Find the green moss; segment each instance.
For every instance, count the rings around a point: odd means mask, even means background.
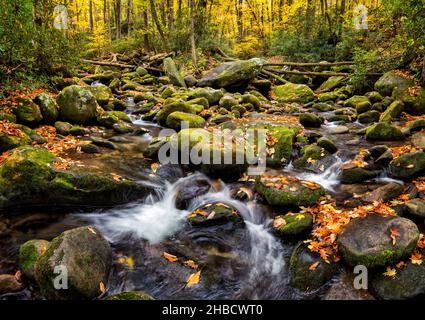
[[[387,123],[385,123],[379,122],[367,128],[366,133],[366,138],[370,140],[390,141],[399,140],[403,140],[404,136],[400,129],[391,125]]]
[[[134,291],[130,292],[122,292],[118,294],[112,295],[105,298],[104,300],[154,300],[154,298],[148,294],[142,291]]]
[[[295,236],[300,235],[312,229],[313,223],[313,216],[309,213],[289,213],[282,216],[277,216],[273,219],[276,221],[280,221],[282,225],[276,229],[279,234],[283,236]]]
[[[158,120],[158,122],[162,125],[166,125],[166,122],[169,115],[174,112],[178,111],[188,113],[195,114],[195,111],[190,104],[182,102],[174,102],[172,103],[163,105],[160,110],[157,114],[156,116]]]
[[[29,240],[22,245],[19,250],[19,260],[20,266],[25,276],[31,279],[33,279],[35,275],[35,265],[41,255],[47,250],[49,246],[49,242],[44,240]]]
[[[302,103],[306,103],[310,102],[314,100],[314,93],[307,85],[299,84],[288,83],[286,84],[273,87],[273,92],[277,97],[280,102],[288,103],[293,102]]]
[[[166,122],[167,126],[168,127],[176,130],[180,130],[182,125],[182,122],[186,122],[185,123],[186,128],[200,128],[204,127],[206,123],[204,119],[198,115],[186,113],[184,112],[176,111],[168,115]]]
[[[396,100],[391,104],[381,116],[379,120],[381,122],[391,122],[391,121],[399,118],[404,109],[404,103],[400,101]]]
[[[36,103],[29,99],[21,99],[19,100],[18,101],[18,105],[16,109],[15,108],[15,113],[17,117],[18,122],[25,124],[32,125],[39,123],[43,119],[40,108]]]
[[[301,157],[295,160],[294,162],[294,166],[298,168],[304,168],[308,166],[310,160],[317,160],[326,155],[327,151],[323,148],[317,145],[309,145],[304,147],[301,150]]]

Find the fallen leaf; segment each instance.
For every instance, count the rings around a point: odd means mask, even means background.
[[[276,229],[278,229],[283,226],[285,226],[287,222],[286,221],[284,218],[278,218],[276,219],[275,219],[273,223],[273,227]]]
[[[421,265],[423,261],[422,258],[422,254],[416,251],[414,251],[411,256],[410,259],[412,264]]]
[[[383,275],[387,277],[391,277],[394,278],[396,276],[397,272],[395,268],[387,267],[386,272],[383,273]]]
[[[100,282],[99,287],[100,290],[103,295],[106,291],[106,287],[104,283],[102,282]]]
[[[196,269],[198,268],[198,264],[197,264],[192,260],[188,260],[184,262],[184,266],[185,265],[191,268]]]
[[[310,264],[309,270],[313,271],[317,269],[317,268],[320,263],[320,261],[318,261],[316,262],[311,265]]]
[[[91,233],[96,234],[97,234],[95,230],[93,228],[89,227],[88,228],[88,229]]]
[[[399,236],[399,233],[397,229],[395,228],[391,228],[390,231],[390,236],[392,240],[392,245],[394,246],[396,243],[396,237]]]
[[[163,255],[164,257],[164,258],[171,262],[174,262],[178,260],[177,256],[171,254],[166,252],[165,251]]]
[[[297,214],[299,215],[296,215],[295,219],[297,220],[301,220],[305,219],[305,215],[301,214]]]
[[[195,273],[190,275],[185,286],[189,288],[198,283],[199,283],[200,279],[201,271],[199,271]]]

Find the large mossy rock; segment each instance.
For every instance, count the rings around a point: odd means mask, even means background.
[[[321,196],[325,195],[325,191],[324,188],[317,184],[310,182],[301,181],[293,177],[287,176],[272,176],[264,175],[256,181],[256,190],[265,200],[269,204],[273,206],[286,207],[312,206],[318,201]]]
[[[167,127],[171,128],[177,131],[179,131],[183,128],[202,128],[206,125],[206,121],[202,117],[197,115],[184,112],[177,111],[170,113],[167,118],[166,123]]]
[[[44,149],[24,146],[13,150],[8,158],[4,160],[0,168],[0,211],[10,208],[41,207],[51,208],[52,206],[89,207],[106,207],[121,204],[140,199],[147,195],[150,190],[146,187],[129,180],[123,179],[117,181],[112,175],[80,170],[59,171],[54,168],[56,157]]]
[[[203,98],[207,99],[209,106],[215,105],[219,103],[220,99],[224,96],[224,94],[222,90],[218,90],[211,88],[206,87],[208,88],[197,88],[188,92],[188,100]]]
[[[165,59],[164,58],[163,64],[164,62],[164,69],[166,74],[169,78],[172,84],[178,86],[185,88],[186,88],[186,84],[183,77],[177,67],[173,59],[169,57]]]
[[[30,145],[31,143],[31,138],[24,131],[19,128],[19,126],[12,123],[7,123],[3,124],[3,126],[7,125],[7,128],[12,129],[14,134],[8,134],[6,130],[1,130],[0,133],[0,152],[4,152],[8,150],[16,148],[21,146]]]
[[[89,90],[95,98],[98,104],[102,106],[106,106],[113,97],[111,89],[107,86],[102,84],[98,84],[94,86],[92,86],[87,88],[88,92]]]
[[[325,82],[324,81],[318,89],[318,91],[328,90],[330,89],[334,89],[337,87],[342,85],[343,81],[345,78],[345,76],[331,76],[333,77],[329,77]]]
[[[31,280],[35,280],[35,267],[36,263],[41,256],[46,252],[50,244],[47,240],[30,240],[21,245],[19,252],[19,261],[20,267],[24,275]]]
[[[293,237],[302,235],[306,233],[312,229],[313,225],[313,216],[309,213],[288,213],[288,214],[276,216],[274,219],[273,226],[274,230],[281,236],[285,238],[288,237]]]
[[[391,176],[395,178],[404,179],[409,179],[414,177],[420,174],[425,171],[425,152],[419,152],[409,153],[400,156],[392,161],[389,166]]]
[[[425,114],[425,89],[421,87],[415,86],[417,87],[401,88],[398,87],[394,89],[392,97],[401,101],[404,103],[406,112],[413,115],[421,115]]]
[[[178,111],[190,114],[195,114],[196,112],[192,105],[186,102],[171,102],[173,103],[166,104],[162,106],[160,110],[157,114],[156,117],[158,121],[159,124],[163,125],[167,125],[167,119],[170,114]]]
[[[188,218],[188,222],[193,226],[200,226],[198,227],[224,224],[229,222],[236,223],[240,223],[243,221],[241,217],[236,209],[227,205],[223,203],[212,203],[205,205],[198,208],[191,213]]]
[[[288,103],[294,102],[302,104],[310,102],[314,100],[314,93],[307,85],[290,83],[286,83],[286,84],[273,87],[272,89],[273,93],[276,97],[279,102]]]
[[[349,108],[355,108],[358,114],[363,113],[372,109],[372,105],[368,97],[362,96],[353,96],[344,102],[344,107]]]
[[[317,145],[306,145],[301,149],[301,153],[300,157],[293,162],[295,168],[303,168],[307,167],[310,163],[314,163],[315,161],[320,159],[326,156],[328,153],[324,148]]]
[[[395,263],[404,258],[409,257],[416,246],[419,236],[419,231],[416,225],[410,220],[404,218],[388,216],[384,217],[380,215],[372,214],[365,217],[356,218],[350,221],[345,230],[339,236],[337,240],[339,250],[343,259],[351,266],[363,265],[369,268],[382,266]],[[391,236],[395,229],[397,233],[394,241]]]
[[[360,183],[377,177],[377,172],[369,170],[364,168],[358,167],[353,167],[355,168],[351,168],[343,169],[339,175],[339,178],[342,183],[347,184],[351,184]]]
[[[301,242],[294,248],[290,258],[290,264],[289,268],[290,274],[290,285],[302,291],[313,291],[318,289],[331,279],[335,273],[337,264],[333,263],[328,264],[323,260],[318,253],[310,251],[305,243]],[[312,264],[317,267],[312,268]]]
[[[304,113],[299,116],[299,121],[304,127],[311,128],[319,128],[323,123],[324,122],[323,118],[322,118],[318,116],[313,113]]]
[[[104,300],[151,300],[155,300],[152,296],[142,291],[132,291],[128,292],[123,292],[106,297]]]
[[[370,282],[370,289],[378,299],[387,300],[423,299],[425,295],[425,263],[417,264],[413,264],[411,261],[407,260],[406,265],[400,269],[396,269],[396,273],[394,277],[384,275],[385,271],[386,270],[382,269],[372,275]],[[425,254],[421,252],[422,256]]]
[[[224,88],[228,88],[234,86],[240,86],[247,83],[251,80],[259,73],[261,69],[263,64],[263,60],[256,58],[252,58],[254,59],[237,61],[227,62],[211,70],[203,77],[199,80],[197,86],[202,87]]]
[[[396,100],[383,112],[379,119],[380,122],[391,122],[391,121],[399,118],[405,107],[403,102]]]
[[[112,261],[112,254],[110,245],[94,227],[88,226],[66,231],[52,240],[48,249],[38,260],[36,264],[35,274],[36,280],[40,288],[41,292],[46,299],[59,300],[82,299],[92,299],[97,297],[103,293],[101,290],[102,286],[106,287],[109,275],[110,268]],[[68,290],[59,290],[54,287],[55,280],[58,276],[58,271],[55,269],[59,266],[66,268],[68,279]]]
[[[58,119],[59,113],[59,108],[56,102],[52,97],[45,93],[41,93],[34,99],[35,103],[39,106],[42,114],[43,120],[44,121],[49,123],[53,123]]]
[[[388,123],[382,122],[380,122],[373,125],[366,129],[366,138],[370,140],[387,141],[396,141],[403,140],[404,136],[401,130],[398,128]]]
[[[59,112],[61,119],[72,123],[83,124],[88,122],[95,118],[97,105],[95,97],[91,93],[91,92],[79,86],[73,85],[62,90],[57,97],[57,103],[60,109]]]
[[[29,99],[19,99],[18,104],[15,110],[14,109],[17,119],[17,121],[22,124],[31,125],[35,125],[42,121],[43,117],[39,106],[31,100]]]
[[[396,87],[402,90],[414,85],[414,80],[408,79],[403,75],[399,72],[395,70],[385,73],[375,84],[375,89],[380,93],[385,96],[392,96],[393,91]]]

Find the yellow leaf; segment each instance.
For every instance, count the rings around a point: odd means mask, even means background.
[[[178,260],[177,256],[171,254],[166,252],[165,251],[163,255],[164,257],[164,258],[171,262],[174,262]]]
[[[198,265],[192,260],[188,260],[184,262],[184,266],[185,265],[191,268],[196,269],[198,268]]]
[[[384,276],[390,277],[394,278],[395,277],[397,272],[395,268],[387,267],[386,272],[383,273]]]
[[[306,216],[302,214],[298,214],[295,218],[297,220],[303,220],[305,217]]]
[[[316,270],[316,269],[318,266],[320,262],[321,261],[318,261],[316,262],[311,265],[310,264],[309,270],[312,271]]]
[[[96,234],[97,234],[95,230],[93,228],[89,227],[88,228],[88,229],[91,233]]]
[[[102,282],[100,282],[99,287],[100,290],[102,294],[106,292],[106,287],[104,283]]]
[[[190,288],[191,287],[196,284],[199,283],[200,279],[201,271],[199,271],[195,273],[190,275],[187,281],[187,282],[186,286]]]

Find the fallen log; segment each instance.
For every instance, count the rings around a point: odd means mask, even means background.
[[[348,65],[352,65],[355,63],[352,61],[345,61],[341,62],[324,62],[320,63],[320,62],[309,63],[293,62],[273,63],[267,63],[263,65],[265,66],[285,66],[304,67],[322,66],[326,67],[327,66],[335,66]]]
[[[277,75],[270,71],[263,69],[260,73],[261,75],[261,73],[267,76],[269,76],[275,79],[276,80],[280,81],[280,82],[285,84],[289,82],[289,81],[286,80]]]
[[[345,76],[350,76],[350,73],[334,72],[320,72],[300,71],[279,70],[266,70],[281,74],[299,75],[314,76],[327,77],[338,76],[342,76],[347,77]],[[367,76],[380,76],[383,74],[381,73],[368,73]]]
[[[320,94],[332,91],[337,88],[340,84],[340,83],[344,83],[349,80],[349,77],[347,77],[343,79],[339,82],[338,82],[335,84],[325,89],[321,90],[316,90],[315,92],[316,94]]]
[[[99,61],[82,59],[82,62],[98,65],[115,67],[122,68],[128,68],[133,69],[137,67],[138,66],[133,65],[123,64],[122,63],[108,62]]]

